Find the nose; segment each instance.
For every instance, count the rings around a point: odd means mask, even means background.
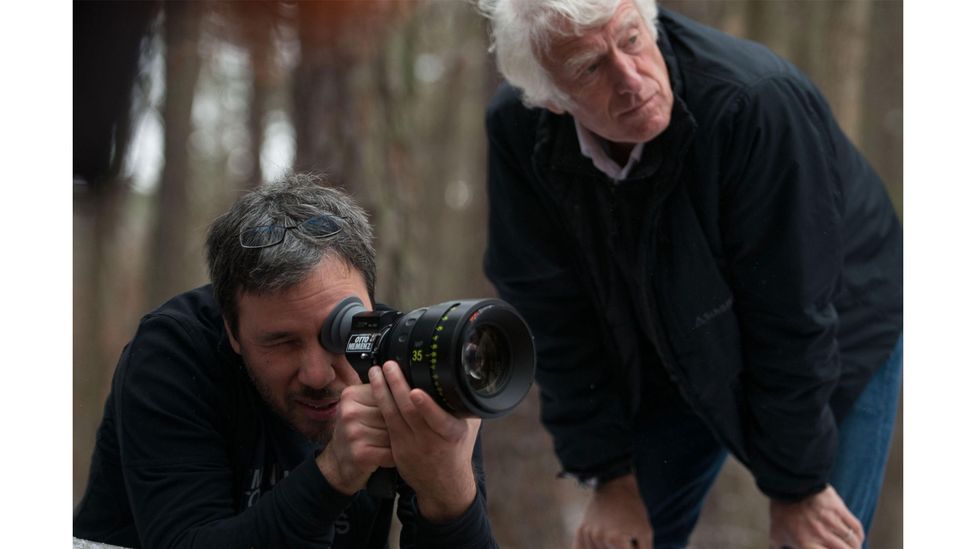
[[[327,351],[319,345],[309,346],[309,350],[302,356],[302,363],[298,375],[298,379],[301,384],[312,389],[320,389],[324,388],[333,382],[337,376],[334,364],[338,358]]]
[[[637,71],[636,62],[631,56],[615,50],[611,60],[614,77],[614,88],[617,93],[623,95],[639,95],[641,89],[642,81]]]

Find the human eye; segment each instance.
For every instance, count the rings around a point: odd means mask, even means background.
[[[599,59],[594,61],[589,61],[581,64],[580,68],[576,70],[575,78],[579,80],[584,80],[592,78],[599,70],[601,63]]]
[[[640,35],[638,32],[634,32],[626,39],[625,46],[627,48],[630,50],[634,50],[638,49],[641,45]]]
[[[286,352],[299,346],[300,346],[300,341],[296,338],[292,337],[281,336],[277,337],[269,338],[259,342],[260,346],[267,350],[277,352]]]

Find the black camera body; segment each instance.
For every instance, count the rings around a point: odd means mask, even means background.
[[[530,388],[534,377],[535,353],[533,340],[527,324],[511,305],[499,299],[475,299],[451,301],[402,313],[395,310],[367,310],[358,298],[350,295],[336,306],[321,328],[320,341],[330,352],[344,354],[364,382],[370,367],[392,359],[399,364],[408,383],[427,392],[444,408],[456,416],[489,418],[505,415],[521,402]]]

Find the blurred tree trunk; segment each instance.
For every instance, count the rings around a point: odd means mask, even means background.
[[[201,67],[198,51],[203,10],[203,2],[169,2],[164,5],[165,75],[165,91],[163,118],[165,126],[164,141],[164,166],[158,192],[155,233],[152,240],[153,259],[149,264],[147,295],[151,309],[183,288],[190,215],[189,193],[191,176],[187,146],[192,129],[192,110],[194,95]]]
[[[105,297],[112,294],[107,288],[107,274],[112,271],[113,259],[109,245],[118,227],[120,205],[125,191],[123,185],[113,181],[105,181],[96,189],[76,189],[74,201],[73,248],[73,322],[74,326],[73,365],[73,455],[74,501],[78,501],[87,482],[89,462],[94,446],[94,434],[101,417],[101,406],[106,396],[112,361],[105,342],[106,327],[110,324]]]
[[[139,70],[140,46],[158,12],[158,4],[154,2],[137,2],[122,4],[111,2],[85,2],[74,5],[73,42],[73,174],[90,185],[114,184],[126,155],[130,141],[133,98]]]
[[[902,108],[903,104],[903,7],[901,2],[872,2],[872,11],[868,51],[861,99],[864,128],[861,141],[862,149],[886,184],[898,211],[902,215],[903,157]]]
[[[709,0],[659,0],[658,5],[677,12],[702,24],[720,28],[728,12],[743,12],[746,5],[742,0],[728,0],[720,2]]]
[[[356,147],[357,134],[351,128],[356,116],[349,93],[349,76],[355,65],[355,56],[348,49],[344,34],[350,29],[362,30],[355,25],[346,25],[350,19],[363,16],[365,11],[369,11],[371,2],[356,3],[348,0],[330,2],[300,2],[296,4],[296,21],[301,54],[293,79],[293,125],[296,137],[294,172],[326,173],[329,180],[342,186],[352,193],[355,189]]]
[[[143,42],[160,7],[155,1],[123,4],[104,2],[86,2],[74,5],[73,22],[73,173],[74,177],[73,256],[73,455],[74,501],[78,501],[86,484],[90,457],[94,446],[94,437],[108,388],[114,349],[107,347],[107,329],[112,319],[111,300],[112,247],[128,185],[119,177],[131,140],[131,123],[137,109],[133,102],[140,70],[139,63]]]
[[[868,30],[868,50],[861,97],[863,128],[860,142],[862,150],[885,183],[899,214],[903,217],[903,144],[902,121],[903,95],[903,2],[872,2],[871,24]],[[881,495],[869,539],[871,547],[894,548],[903,547],[903,397],[900,403]]]
[[[417,6],[417,2],[369,2],[341,0],[332,2],[303,2],[296,5],[294,18],[301,54],[293,73],[293,102],[292,121],[296,137],[294,171],[326,174],[328,182],[349,191],[370,214],[377,233],[377,252],[383,291],[379,296],[387,303],[400,305],[405,249],[402,245],[406,234],[404,204],[417,194],[403,187],[410,184],[412,169],[403,111],[411,108],[413,97],[400,88],[400,73],[390,74],[388,63],[391,56],[399,61],[402,49],[385,47],[396,33],[394,24],[404,19]],[[383,40],[364,40],[363,36],[384,36]]]
[[[252,93],[249,109],[248,129],[250,138],[250,187],[255,188],[263,182],[262,161],[261,157],[264,140],[264,124],[269,102],[275,88],[279,83],[276,77],[277,68],[274,57],[273,35],[279,19],[278,13],[280,3],[276,0],[258,0],[233,4],[237,17],[237,23],[243,30],[244,43],[249,53],[252,70]]]
[[[863,85],[866,66],[870,18],[874,2],[860,1],[800,3],[809,13],[801,19],[816,26],[820,31],[812,34],[793,32],[793,47],[795,63],[811,77],[827,98],[838,122],[848,136],[855,142],[860,142],[863,136],[861,111],[863,106],[861,89]],[[800,19],[793,14],[792,21]]]
[[[376,230],[377,264],[382,273],[378,278],[383,281],[381,299],[388,304],[402,307],[409,283],[405,250],[410,231],[409,212],[413,210],[416,194],[416,168],[409,153],[409,137],[405,131],[406,125],[402,115],[415,100],[415,90],[410,77],[404,77],[405,68],[413,57],[414,34],[411,30],[412,25],[408,22],[401,41],[392,41],[394,45],[383,50],[375,59],[371,70],[376,82],[378,120],[380,127],[386,129],[376,135],[378,153],[375,163],[369,155],[363,157],[370,165],[362,167],[367,180],[362,182],[365,189],[362,198],[363,206],[373,213]],[[391,58],[400,71],[390,71]]]

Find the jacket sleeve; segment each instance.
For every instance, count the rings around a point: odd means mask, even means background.
[[[601,331],[593,328],[599,320],[574,267],[567,235],[556,222],[537,193],[531,162],[532,132],[521,105],[508,105],[507,112],[496,103],[488,110],[487,125],[489,149],[488,182],[489,212],[488,243],[485,259],[485,272],[501,297],[515,306],[530,326],[536,343],[537,357],[536,380],[540,389],[542,422],[554,439],[555,451],[565,472],[584,480],[603,476],[630,466],[632,459],[630,429],[623,401],[615,386],[613,370],[620,367],[605,350]]]
[[[230,420],[217,401],[224,392],[217,386],[224,381],[212,372],[216,369],[201,366],[208,361],[219,361],[215,349],[182,323],[164,314],[145,318],[136,335],[124,353],[113,391],[119,412],[118,433],[124,479],[141,544],[146,547],[304,547],[319,544],[351,499],[330,487],[312,459],[303,463],[243,513],[235,514],[231,470],[222,426]]]
[[[498,547],[491,530],[486,503],[485,481],[480,434],[475,446],[472,460],[477,486],[475,499],[466,511],[459,517],[446,523],[430,523],[418,511],[415,493],[406,485],[399,490],[397,514],[402,526],[400,541],[400,549],[497,549]]]
[[[844,199],[835,166],[829,107],[813,86],[796,75],[782,75],[766,79],[741,94],[726,129],[732,135],[726,153],[722,229],[743,343],[746,437],[750,466],[760,489],[771,498],[796,499],[817,492],[826,485],[836,449],[836,424],[828,401],[841,371],[837,336],[838,316],[834,303],[839,290],[843,257],[841,226]]]

